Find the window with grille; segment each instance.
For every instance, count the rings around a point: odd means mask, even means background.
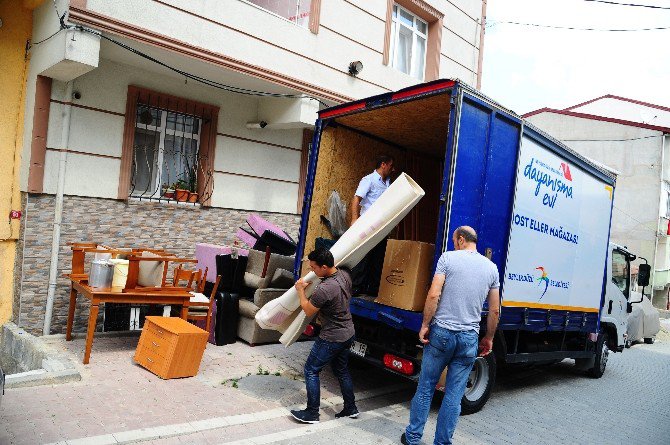
[[[428,34],[428,23],[418,17],[399,5],[394,4],[392,14],[391,45],[390,53],[391,65],[398,70],[420,80],[424,79],[426,56],[426,50]]]
[[[198,152],[200,119],[196,117],[143,105],[138,105],[136,115],[133,168],[133,180],[131,184],[131,196],[144,197],[162,197],[168,199],[175,198],[175,190],[187,190],[191,193],[197,193],[198,169]]]
[[[129,86],[119,188],[119,199],[131,198],[198,203],[208,205],[213,191],[213,161],[217,133],[218,107],[159,93],[134,86]]]

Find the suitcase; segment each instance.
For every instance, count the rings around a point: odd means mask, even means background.
[[[243,256],[238,256],[237,258],[233,258],[231,254],[216,255],[216,273],[221,276],[219,291],[231,292],[236,293],[240,291],[244,283],[244,275],[249,257]]]
[[[217,311],[216,322],[214,331],[216,344],[218,346],[235,343],[237,338],[237,332],[239,316],[239,294],[227,292],[217,292],[216,299]]]

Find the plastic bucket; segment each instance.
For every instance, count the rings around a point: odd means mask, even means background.
[[[112,287],[125,288],[127,278],[128,274],[129,261],[121,259],[114,259],[109,261],[113,264],[113,272]]]
[[[111,287],[113,278],[114,266],[109,261],[101,260],[94,260],[91,265],[88,283],[90,287],[103,288]]]

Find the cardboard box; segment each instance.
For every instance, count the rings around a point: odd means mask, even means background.
[[[387,245],[378,296],[374,301],[377,303],[411,311],[422,311],[424,307],[426,296],[432,280],[431,269],[434,253],[434,244],[413,241],[395,240],[390,239]]]

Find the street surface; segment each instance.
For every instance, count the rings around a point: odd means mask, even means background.
[[[66,445],[135,443],[158,445],[193,444],[280,444],[284,445],[383,444],[397,443],[409,416],[408,409],[413,390],[411,383],[360,363],[352,363],[352,371],[361,417],[357,419],[334,419],[342,404],[337,383],[329,369],[323,372],[321,424],[305,426],[288,417],[288,409],[305,406],[305,393],[300,370],[312,343],[304,341],[289,348],[277,345],[251,347],[241,342],[223,347],[208,346],[198,377],[163,381],[131,362],[138,337],[100,337],[95,342],[90,366],[79,365],[84,379],[80,382],[53,386],[13,389],[6,392],[0,408],[0,444],[13,445],[55,443]],[[461,444],[670,444],[670,335],[665,330],[654,345],[638,344],[620,354],[611,354],[604,378],[595,380],[584,376],[575,370],[570,360],[551,366],[500,375],[492,398],[480,413],[461,417],[454,442]],[[82,360],[83,337],[67,343],[61,336],[51,336],[47,341],[71,354],[74,360]],[[432,444],[438,406],[434,406],[427,425],[423,444]]]

